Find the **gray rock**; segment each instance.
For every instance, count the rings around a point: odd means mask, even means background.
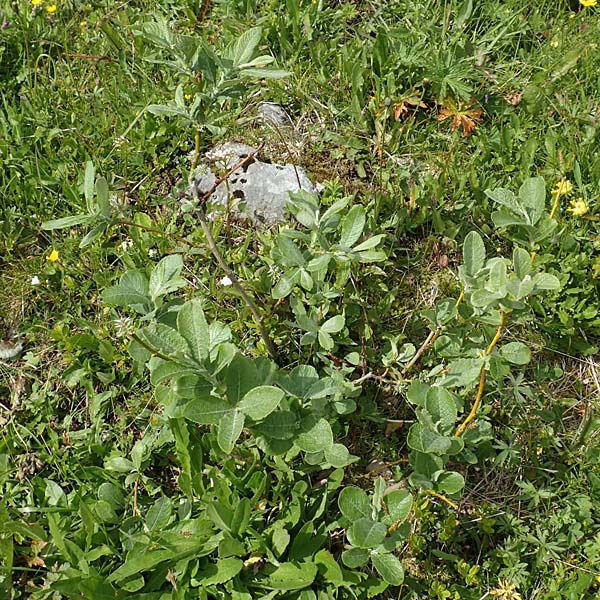
[[[280,105],[269,102],[262,102],[258,108],[258,114],[262,122],[268,125],[277,126],[293,126],[293,121],[289,115]]]
[[[303,169],[289,164],[274,164],[262,162],[253,157],[249,163],[234,172],[227,181],[220,184],[210,198],[210,202],[224,206],[228,206],[234,216],[242,220],[250,219],[254,224],[269,227],[283,221],[285,215],[284,208],[288,200],[290,192],[295,192],[301,189],[314,193],[316,189]],[[226,143],[216,147],[205,156],[220,169],[230,169],[243,158],[256,149],[244,144]],[[201,164],[196,173],[195,184],[199,197],[208,192],[216,182],[216,175],[208,165]]]

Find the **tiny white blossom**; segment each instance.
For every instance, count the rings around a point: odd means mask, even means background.
[[[121,242],[121,248],[123,251],[127,251],[128,249],[129,248],[133,246],[133,241],[129,240],[124,240],[126,241]]]
[[[232,280],[227,276],[226,276],[222,278],[219,283],[224,286],[228,286],[232,285]]]
[[[156,250],[153,248],[149,248],[147,252],[149,257],[151,258],[155,256],[156,254]]]
[[[31,284],[32,286],[36,286],[40,284],[40,281],[38,276],[36,275],[34,276],[33,276],[31,280]]]

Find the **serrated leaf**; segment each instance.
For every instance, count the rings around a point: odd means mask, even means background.
[[[185,303],[181,308],[177,316],[177,328],[179,332],[189,345],[190,352],[192,357],[199,362],[203,361],[208,357],[209,351],[209,328],[202,308],[202,304],[199,300],[195,299]]]
[[[324,450],[324,455],[326,463],[336,468],[342,468],[358,459],[349,453],[348,449],[343,444],[335,443],[331,447]]]
[[[505,209],[501,209],[493,212],[491,216],[494,226],[498,229],[509,227],[514,225],[521,226],[525,224],[525,220],[520,216],[516,215],[516,214]]]
[[[185,281],[179,276],[183,267],[183,260],[181,255],[175,254],[164,257],[153,269],[149,281],[149,291],[153,300],[187,285]]]
[[[560,289],[561,285],[557,277],[547,273],[537,273],[533,280],[536,290],[548,290],[550,291]]]
[[[386,238],[386,234],[377,234],[379,235],[374,235],[351,249],[355,252],[360,252],[364,251],[371,250],[376,247]]]
[[[484,243],[480,235],[474,231],[470,231],[467,235],[464,241],[463,248],[463,262],[468,275],[474,276],[483,268],[486,254]]]
[[[207,398],[209,397],[213,387],[211,383],[203,378],[195,374],[186,373],[174,378],[171,388],[174,393],[180,398],[188,399],[201,398]]]
[[[506,360],[514,364],[520,365],[524,365],[529,363],[531,359],[531,351],[523,342],[511,342],[502,346],[499,351],[501,356]]]
[[[298,282],[300,277],[300,268],[292,268],[284,273],[283,275],[272,291],[272,297],[275,299],[281,299],[287,297]]]
[[[274,260],[286,267],[295,267],[304,266],[306,262],[300,249],[293,240],[285,235],[280,234],[276,239],[271,255]]]
[[[105,303],[111,306],[128,306],[137,312],[144,314],[152,309],[153,304],[149,294],[149,283],[145,273],[137,270],[130,270],[122,275],[118,285],[110,287],[104,290],[102,294],[102,298]]]
[[[48,221],[44,222],[40,227],[44,230],[53,230],[73,227],[78,225],[91,223],[97,216],[89,213],[84,215],[76,215]]]
[[[405,521],[410,513],[412,506],[413,498],[409,491],[404,489],[393,490],[384,497],[384,501],[387,507],[387,511],[390,518],[396,523],[400,523]]]
[[[172,502],[168,497],[162,496],[151,506],[147,513],[145,524],[149,531],[162,530],[167,526],[170,520],[172,511]]]
[[[334,348],[335,344],[330,334],[320,329],[318,332],[318,340],[321,347],[326,351],[330,351]]]
[[[88,206],[89,206],[93,199],[94,195],[95,169],[93,161],[87,161],[86,166],[84,177],[84,197]]]
[[[299,423],[295,414],[289,411],[281,411],[281,410],[270,414],[269,416],[254,428],[254,430],[268,437],[278,440],[287,440],[294,437],[299,427]]]
[[[162,323],[156,322],[139,330],[137,334],[139,338],[158,354],[168,357],[182,356],[189,351],[188,345],[185,339],[174,329]]]
[[[381,250],[367,250],[365,251],[358,252],[358,258],[361,263],[377,262],[385,260],[387,256],[385,252]]]
[[[366,220],[366,213],[364,207],[358,203],[352,207],[341,220],[341,231],[339,244],[343,247],[350,248],[356,243],[362,234]]]
[[[274,553],[279,557],[282,556],[289,544],[291,538],[289,532],[282,526],[274,528],[271,538],[271,542]]]
[[[309,262],[306,266],[306,270],[309,272],[314,273],[327,268],[333,256],[329,253],[325,253],[315,257],[309,261]]]
[[[96,184],[96,199],[100,213],[103,217],[109,218],[112,212],[110,203],[109,194],[109,188],[107,180],[103,177],[98,177]]]
[[[144,571],[149,571],[159,564],[165,561],[177,562],[189,556],[199,557],[210,553],[215,545],[208,541],[214,532],[212,525],[207,521],[202,521],[196,526],[190,527],[190,536],[177,535],[176,542],[172,541],[167,548],[156,545],[151,548],[137,546],[128,553],[123,564],[105,578],[109,582],[120,582]]]
[[[254,27],[244,32],[238,37],[233,46],[230,57],[232,59],[234,67],[238,67],[241,65],[250,61],[262,37],[262,29],[259,27]]]
[[[177,116],[185,118],[191,118],[187,110],[179,108],[175,106],[162,105],[150,104],[146,110],[151,113],[158,116]]]
[[[435,488],[442,493],[450,495],[457,493],[462,490],[465,484],[464,478],[460,473],[454,472],[445,472],[438,476]]]
[[[342,570],[335,558],[328,550],[322,549],[315,554],[314,561],[318,566],[320,575],[326,582],[331,583],[337,586],[341,585],[343,583],[344,577]]]
[[[506,290],[502,291],[495,292],[485,289],[476,289],[471,295],[471,302],[474,307],[481,308],[486,307],[490,307],[497,304],[498,300],[504,298]]]
[[[79,244],[79,248],[82,249],[90,245],[97,239],[107,230],[108,226],[108,222],[104,221],[98,224],[83,237]]]
[[[445,374],[440,382],[440,386],[451,387],[468,387],[478,382],[480,376],[481,370],[484,365],[484,360],[479,358],[457,359],[449,363]]]
[[[453,427],[457,418],[457,407],[452,393],[443,387],[434,385],[430,387],[427,393],[425,404],[425,408],[431,417],[434,423],[439,424],[438,432],[446,434]]]
[[[320,330],[326,332],[330,334],[337,333],[343,329],[345,324],[345,319],[344,315],[336,315],[330,318],[326,321],[320,326]]]
[[[302,425],[303,430],[298,434],[294,440],[295,445],[299,447],[302,451],[312,453],[331,449],[333,442],[333,434],[329,422],[323,418],[317,419],[312,418],[307,422],[306,418]]]
[[[220,448],[227,454],[231,453],[243,429],[245,418],[244,413],[237,409],[234,409],[223,415],[219,422],[217,440]]]
[[[363,566],[368,562],[370,554],[368,549],[356,548],[352,548],[342,552],[342,561],[344,565],[352,569],[359,568]]]
[[[394,554],[388,553],[371,553],[371,560],[374,567],[377,572],[386,583],[393,586],[398,586],[402,584],[404,580],[404,571],[400,561]]]
[[[238,407],[243,413],[255,421],[263,420],[275,410],[283,399],[285,395],[282,390],[273,386],[259,386],[253,388],[245,394]]]
[[[377,521],[373,521],[372,519],[363,517],[355,521],[349,528],[346,533],[349,543],[353,546],[360,548],[374,548],[380,544],[384,539],[388,530],[385,525]]]
[[[372,506],[366,493],[363,489],[353,486],[346,486],[340,493],[338,500],[338,505],[343,515],[352,521],[355,521],[361,518],[369,518],[372,513]]]
[[[519,190],[519,198],[527,213],[529,225],[535,226],[544,212],[545,208],[545,199],[546,195],[545,182],[543,177],[539,176],[530,178],[524,181]]]
[[[530,255],[527,251],[522,248],[515,247],[513,254],[513,264],[515,273],[520,280],[522,280],[531,272],[532,268],[532,263]]]
[[[409,386],[406,392],[406,396],[408,401],[418,406],[424,406],[425,404],[427,393],[430,387],[427,383],[418,380],[414,380]]]
[[[225,399],[210,397],[196,398],[186,404],[182,412],[182,416],[189,420],[199,424],[218,424],[223,416],[232,410],[232,406]]]
[[[489,272],[488,279],[486,286],[488,290],[498,294],[504,294],[507,277],[506,259],[498,258],[495,259],[491,259],[488,263]]]
[[[233,536],[238,536],[246,531],[249,524],[252,511],[252,504],[248,498],[242,498],[236,505],[231,521],[230,529]]]
[[[238,68],[242,70],[250,68],[259,67],[257,68],[264,67],[274,62],[274,57],[269,55],[262,55],[253,59],[248,62],[238,65]]]
[[[262,79],[262,78],[269,79],[280,79],[285,78],[293,74],[289,71],[279,69],[259,68],[248,68],[250,69],[245,69],[240,72],[240,75],[252,77]]]
[[[215,563],[209,565],[207,568],[196,573],[194,579],[199,582],[201,588],[205,588],[219,584],[223,584],[232,579],[243,569],[243,562],[240,558],[230,557],[226,558],[217,559]]]
[[[225,375],[225,380],[228,399],[234,404],[239,403],[249,391],[256,386],[257,380],[257,375],[256,368],[252,360],[238,352],[228,366]]]
[[[408,446],[412,449],[424,453],[445,454],[451,449],[452,440],[448,437],[440,435],[426,428],[421,423],[416,423],[411,426],[407,439]]]
[[[280,564],[274,572],[269,577],[267,583],[268,587],[277,590],[295,590],[304,588],[310,586],[313,582],[317,574],[317,566],[311,562],[296,563],[286,562]]]
[[[484,193],[496,203],[504,207],[514,214],[519,215],[520,219],[519,223],[527,222],[527,214],[519,199],[512,191],[502,188],[497,188],[493,190],[487,189]]]

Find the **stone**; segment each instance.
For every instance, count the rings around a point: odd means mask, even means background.
[[[284,208],[289,198],[289,193],[301,189],[315,194],[317,189],[310,180],[303,168],[288,164],[267,163],[259,160],[254,156],[250,161],[231,175],[226,182],[221,183],[210,197],[209,202],[230,208],[233,217],[243,220],[249,219],[254,225],[270,227],[284,220],[285,214]],[[218,146],[206,154],[207,161],[211,161],[220,172],[230,169],[256,149],[245,144],[229,142]],[[197,192],[200,197],[209,191],[217,181],[217,177],[209,165],[205,163],[198,166],[194,179]]]
[[[278,127],[288,127],[293,126],[293,121],[287,112],[280,105],[270,102],[262,102],[259,106],[257,112],[260,119],[265,124]]]

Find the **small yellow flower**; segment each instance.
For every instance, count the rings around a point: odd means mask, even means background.
[[[579,0],[580,5],[581,5],[584,7],[593,7],[597,5],[597,0]]]
[[[43,0],[31,0],[31,2],[32,6],[36,7],[42,4]]]
[[[564,178],[558,182],[552,192],[560,196],[566,195],[573,190],[573,185],[568,179]]]
[[[57,9],[57,5],[55,4],[53,4],[46,7],[46,10],[48,14],[53,14],[55,13]]]
[[[192,95],[190,94],[185,94],[184,97],[186,101],[190,101],[192,99]]]
[[[59,252],[56,250],[52,250],[52,252],[47,256],[47,260],[51,262],[57,262],[59,259]]]
[[[573,200],[570,202],[571,206],[566,210],[572,213],[573,216],[582,216],[586,214],[589,210],[587,204],[580,196],[577,200]]]
[[[490,595],[496,597],[500,600],[522,600],[520,594],[518,593],[517,586],[505,580],[500,580],[496,588],[490,591]]]
[[[560,40],[556,39],[555,39],[551,41],[550,45],[554,48],[558,47],[560,44]]]
[[[79,25],[80,28],[85,29],[87,26],[87,21],[84,20],[80,22]]]

